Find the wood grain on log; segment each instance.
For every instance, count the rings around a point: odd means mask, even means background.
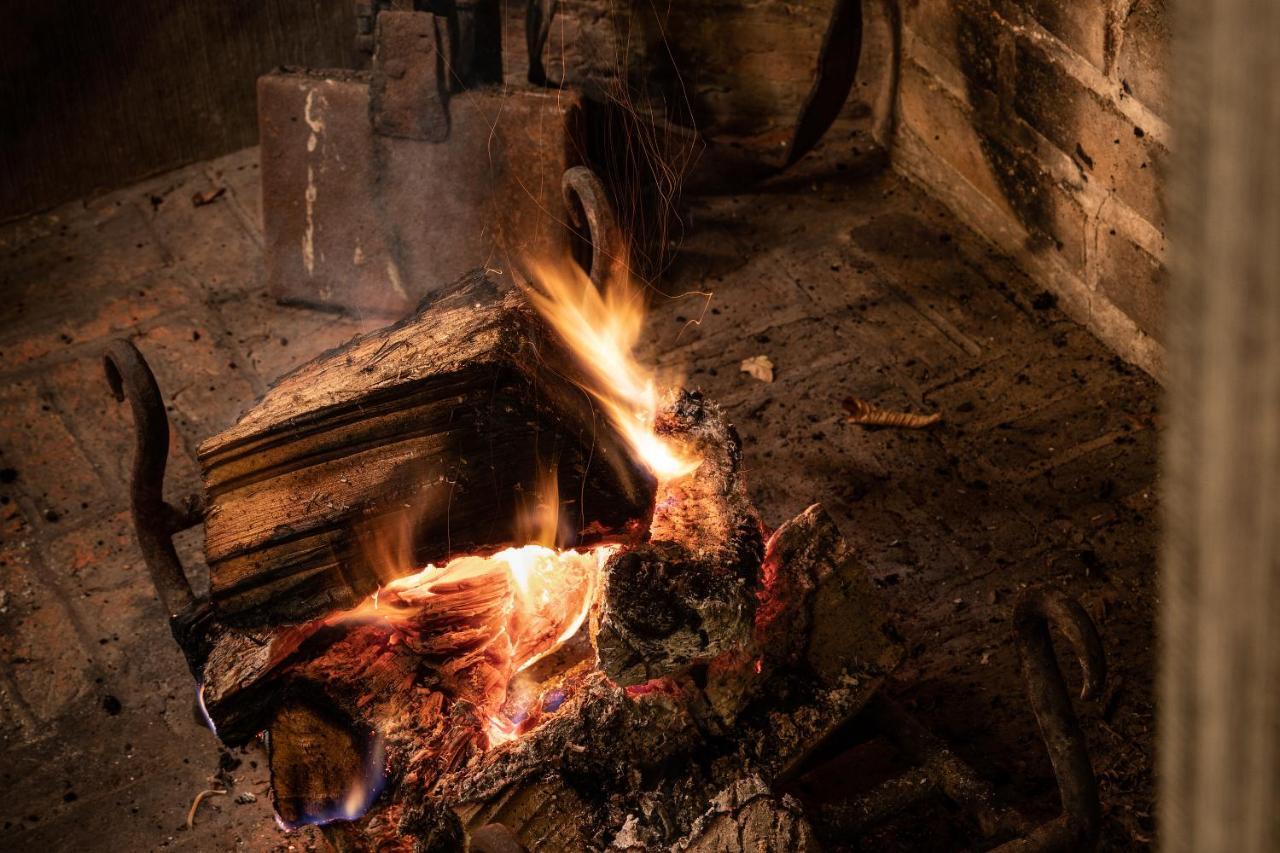
[[[245,626],[298,622],[327,611],[348,607],[382,583],[455,553],[476,552],[515,541],[520,506],[535,494],[538,474],[549,463],[558,464],[562,517],[573,531],[618,530],[648,514],[653,483],[575,382],[573,365],[514,286],[499,284],[476,271],[409,319],[325,354],[286,377],[231,428],[203,443],[199,452],[207,494],[206,547],[214,605],[224,622]]]

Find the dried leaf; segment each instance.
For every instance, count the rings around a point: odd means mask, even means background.
[[[192,197],[192,204],[196,207],[204,206],[212,203],[224,195],[226,187],[217,187],[219,188],[194,193]]]
[[[756,355],[743,360],[740,365],[740,370],[760,381],[770,383],[774,381],[774,365],[767,355]]]
[[[878,426],[917,429],[930,426],[942,421],[942,415],[936,412],[926,415],[886,410],[864,399],[851,397],[845,399],[842,404],[847,413],[847,420],[852,423],[868,426]]]

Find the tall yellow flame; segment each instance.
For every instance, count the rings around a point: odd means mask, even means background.
[[[633,352],[643,330],[646,304],[644,294],[627,275],[610,280],[602,293],[577,263],[566,257],[556,264],[538,260],[529,265],[532,282],[525,289],[531,303],[566,345],[584,371],[587,391],[597,400],[615,427],[623,434],[639,460],[659,479],[669,479],[693,472],[698,466],[698,460],[654,432],[660,397],[654,372],[641,365]]]

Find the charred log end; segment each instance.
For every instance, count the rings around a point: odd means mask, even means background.
[[[304,700],[299,700],[280,706],[268,731],[268,750],[273,795],[276,811],[283,823],[289,828],[336,819],[351,819],[363,813],[380,788],[382,771],[380,751],[376,739],[358,732],[350,721],[341,719],[330,710]]]
[[[599,668],[620,685],[627,686],[686,671],[694,665],[709,662],[721,654],[744,645],[749,637],[755,599],[744,582],[732,572],[692,557],[682,545],[660,541],[618,553],[606,565],[602,600],[593,618],[593,633]]]
[[[822,684],[830,686],[840,685],[851,673],[880,677],[896,668],[904,652],[900,637],[889,621],[880,596],[856,558],[849,557],[839,563],[832,574],[817,590],[812,602],[812,624],[805,653],[805,661]]]
[[[768,541],[764,565],[764,582],[755,623],[755,643],[761,651],[765,669],[789,666],[803,659],[820,683],[829,687],[839,684],[846,673],[874,669],[891,670],[900,658],[901,648],[888,621],[880,595],[849,548],[834,521],[820,504],[814,504],[799,516],[780,527]]]

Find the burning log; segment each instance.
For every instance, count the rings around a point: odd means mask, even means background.
[[[376,587],[429,562],[514,541],[523,505],[533,502],[539,473],[550,460],[557,461],[563,499],[559,516],[569,524],[573,540],[622,529],[650,512],[653,478],[631,458],[620,437],[580,388],[579,369],[518,291],[475,272],[401,323],[356,339],[289,374],[231,428],[203,443],[199,452],[207,494],[206,541],[213,604],[223,622],[243,626],[267,626],[300,621],[355,604]]]
[[[780,528],[766,543],[742,482],[737,439],[716,406],[682,394],[659,417],[668,438],[703,455],[697,471],[662,482],[649,542],[602,546],[567,558],[587,567],[566,589],[584,590],[594,565],[600,592],[578,592],[583,608],[595,600],[589,647],[576,665],[521,668],[521,658],[574,626],[568,611],[511,619],[515,582],[498,557],[465,557],[393,582],[358,608],[273,633],[268,643],[210,656],[204,695],[221,734],[229,716],[255,720],[268,728],[276,804],[285,822],[356,816],[375,803],[364,817],[325,826],[340,850],[403,839],[455,839],[500,822],[532,849],[577,849],[631,843],[650,848],[683,842],[688,850],[716,849],[722,834],[737,826],[748,836],[774,818],[789,823],[788,836],[808,844],[809,831],[793,804],[767,792],[871,697],[901,656],[873,592],[831,519],[817,506]],[[766,787],[705,811],[720,792],[739,791],[745,778]],[[230,673],[259,680],[228,690],[217,682]],[[231,668],[211,664],[235,655],[257,663]]]
[[[659,483],[648,544],[615,553],[606,566],[602,602],[593,620],[593,636],[600,668],[621,685],[639,684],[657,677],[680,673],[749,642],[763,548],[762,524],[747,495],[742,473],[740,440],[718,407],[696,395],[684,393],[660,414],[658,429],[702,462],[692,474]]]

